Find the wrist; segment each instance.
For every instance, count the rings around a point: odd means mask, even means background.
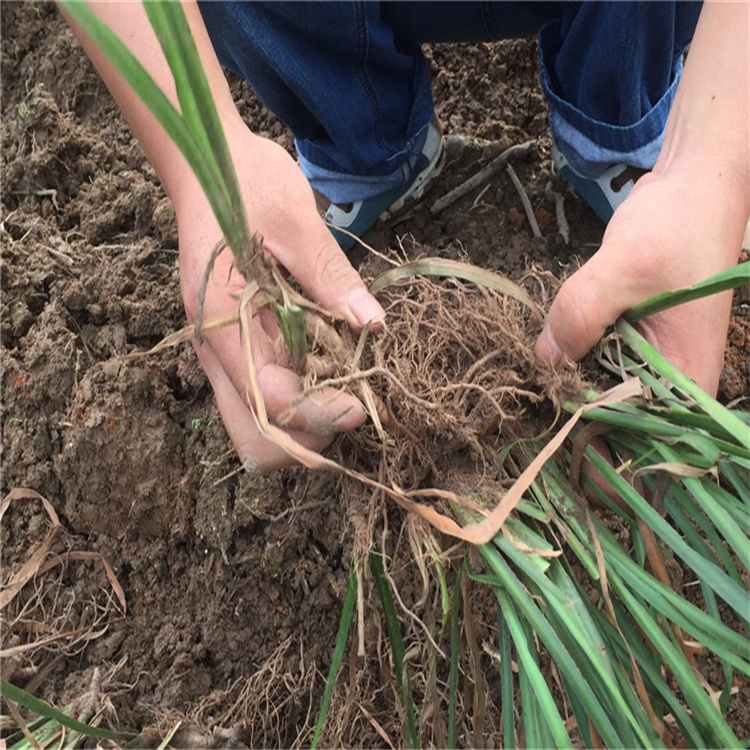
[[[658,174],[678,174],[685,191],[704,198],[707,206],[691,205],[710,223],[720,215],[724,223],[744,230],[750,211],[750,150],[748,146],[748,114],[750,85],[747,68],[749,7],[747,3],[708,2],[704,5],[667,124],[664,145],[654,170]]]
[[[740,164],[727,158],[717,149],[677,149],[673,148],[660,156],[653,170],[654,179],[666,180],[677,187],[674,193],[679,196],[680,209],[688,222],[698,216],[701,223],[710,228],[722,257],[723,264],[732,264],[737,260],[750,213],[750,189],[747,158]]]

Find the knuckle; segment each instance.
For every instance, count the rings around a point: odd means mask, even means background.
[[[322,247],[316,257],[313,274],[314,282],[317,288],[328,293],[334,298],[338,298],[342,293],[346,295],[356,284],[359,278],[356,272],[338,246],[327,244]]]

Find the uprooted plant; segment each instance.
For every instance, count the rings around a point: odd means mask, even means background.
[[[406,509],[419,514],[443,532],[475,544],[490,541],[512,508],[511,497],[485,519],[462,526],[416,498],[438,497],[461,504],[466,501],[457,493],[420,487],[402,489],[397,476],[380,477],[343,466],[300,445],[287,432],[269,421],[254,359],[250,334],[252,317],[269,306],[276,316],[291,364],[304,376],[309,391],[332,385],[346,386],[361,398],[384,444],[386,440],[381,417],[386,415],[382,401],[359,366],[369,330],[366,326],[357,344],[346,328],[338,328],[336,316],[306,299],[289,284],[271,256],[263,249],[262,240],[249,229],[239,186],[220,120],[184,12],[179,3],[145,2],[144,6],[173,74],[180,110],[179,112],[130,51],[85,3],[65,2],[66,10],[92,40],[104,51],[179,148],[193,170],[213,210],[224,236],[216,247],[204,275],[195,324],[169,340],[169,344],[195,336],[200,342],[202,329],[239,323],[251,388],[252,408],[262,434],[307,468],[325,468],[344,473],[390,496]],[[202,302],[215,258],[228,246],[232,250],[235,266],[248,282],[238,302],[238,315],[218,320],[202,321]],[[494,274],[483,273],[454,264],[426,272],[468,278],[516,298],[538,316],[538,308],[525,291]],[[492,420],[502,420],[505,414],[492,389],[467,382],[464,390],[483,393],[496,412]],[[476,330],[483,339],[475,352],[486,342],[493,322],[480,313],[473,314],[470,302],[460,306],[477,320]],[[409,395],[412,402],[426,404],[429,398],[410,393],[408,384],[391,373],[388,380]],[[519,394],[520,375],[514,375],[510,383],[497,386]],[[486,428],[464,428],[464,439],[470,442]],[[399,428],[407,434],[417,432],[421,427],[400,421]],[[441,404],[432,404],[431,411],[443,410]],[[392,281],[380,280],[380,289]],[[488,414],[476,415],[481,420],[488,420]]]

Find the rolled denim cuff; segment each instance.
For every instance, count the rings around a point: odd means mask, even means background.
[[[682,57],[678,58],[673,71],[673,80],[666,92],[642,118],[633,124],[624,126],[611,124],[594,119],[561,97],[553,90],[552,82],[542,44],[540,44],[541,83],[550,108],[549,121],[555,143],[576,172],[587,178],[595,178],[614,164],[622,164],[648,170],[652,169],[661,150],[668,117],[683,68]]]
[[[317,164],[304,155],[304,143],[295,143],[301,168],[313,188],[334,203],[341,204],[364,200],[389,191],[406,183],[426,141],[429,122],[409,141],[409,147],[399,154],[388,160],[388,164],[397,163],[397,167],[388,174],[363,176],[336,171]]]
[[[570,124],[559,112],[551,109],[549,118],[552,135],[557,146],[576,172],[586,178],[595,179],[613,165],[618,164],[635,167],[646,170],[652,169],[661,150],[664,134],[637,148],[616,149],[604,147]]]

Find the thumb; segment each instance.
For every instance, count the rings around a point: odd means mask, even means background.
[[[576,361],[585,355],[600,339],[606,330],[622,313],[639,300],[649,296],[643,276],[634,272],[632,259],[626,268],[619,259],[629,256],[611,244],[603,246],[594,256],[561,286],[551,307],[544,326],[536,345],[536,354],[540,361],[547,364],[556,364],[564,358]]]
[[[373,295],[369,293],[364,283],[321,219],[317,216],[309,223],[304,252],[294,252],[274,251],[274,255],[297,280],[308,295],[323,307],[342,314],[351,326],[358,328],[386,315],[383,308]]]

